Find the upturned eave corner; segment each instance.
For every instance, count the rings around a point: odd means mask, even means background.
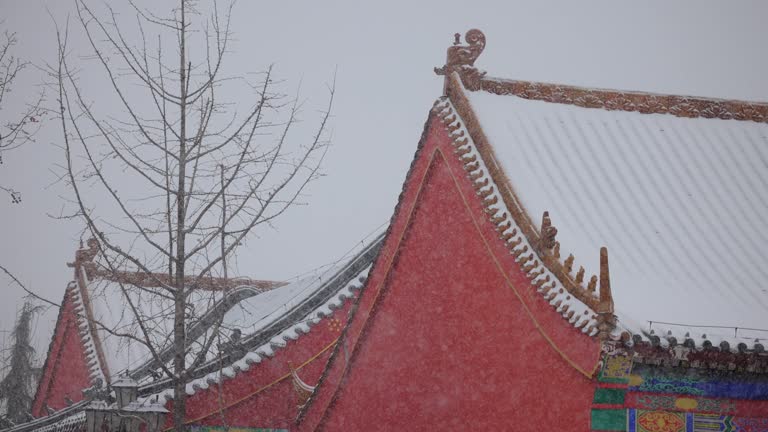
[[[466,85],[480,85],[474,78],[484,76],[484,72],[477,71],[474,67],[475,57],[462,62],[450,61],[442,68],[436,68],[437,74],[445,74],[445,97],[451,102],[487,167],[489,176],[498,187],[498,191],[513,219],[533,248],[535,253],[544,266],[560,281],[567,292],[596,312],[595,318],[602,323],[602,329],[596,332],[602,340],[607,339],[612,331],[616,321],[612,311],[613,307],[612,299],[602,307],[610,309],[611,313],[597,314],[600,303],[597,274],[585,279],[585,270],[582,266],[574,272],[573,266],[574,258],[572,254],[563,260],[560,256],[561,245],[556,239],[557,231],[548,212],[542,216],[542,225],[538,228],[514,191],[514,186],[505,173],[494,152],[493,147],[483,129],[478,116],[472,106],[466,92],[473,90]],[[466,52],[473,46],[455,46],[449,48],[449,59],[458,57],[458,54],[451,54],[452,50]],[[474,37],[482,41],[482,45],[478,42],[478,46],[485,47],[485,37]],[[473,52],[478,55],[483,50],[478,48]]]

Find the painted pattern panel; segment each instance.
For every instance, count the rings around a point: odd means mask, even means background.
[[[733,413],[736,409],[736,401],[729,399],[711,399],[684,397],[677,395],[649,394],[641,394],[636,396],[635,401],[639,407],[651,410],[675,410],[690,411],[695,410],[703,412],[716,413]]]
[[[633,391],[657,393],[675,393],[699,396],[740,399],[761,400],[768,399],[768,377],[752,373],[742,373],[723,371],[700,370],[692,368],[673,369],[656,367],[640,364],[635,364],[632,370],[629,389]]]
[[[635,363],[630,355],[614,349],[606,351],[597,381],[593,399],[591,422],[591,431],[677,432],[768,432],[768,377],[758,374],[732,371],[661,367]]]
[[[686,414],[673,412],[661,411],[629,410],[628,417],[628,431],[633,432],[687,432],[687,428],[689,421]]]
[[[693,413],[687,413],[668,411],[658,411],[629,409],[627,415],[627,432],[634,432],[756,432],[768,432],[768,418],[750,418],[721,415]]]

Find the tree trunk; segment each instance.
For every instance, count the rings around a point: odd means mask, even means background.
[[[186,354],[185,311],[185,211],[186,204],[185,199],[186,184],[185,180],[186,172],[186,78],[185,35],[186,30],[185,11],[185,0],[181,0],[180,37],[180,62],[179,66],[180,86],[180,136],[177,202],[176,276],[175,285],[176,285],[174,323],[174,371],[176,378],[174,392],[174,426],[176,431],[183,432],[186,410],[186,389],[187,375],[185,361]]]

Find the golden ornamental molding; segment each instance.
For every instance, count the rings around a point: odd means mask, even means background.
[[[499,95],[512,95],[526,99],[571,105],[587,108],[598,108],[610,111],[638,112],[644,114],[669,114],[677,117],[751,121],[762,123],[768,122],[768,104],[703,98],[687,96],[668,95],[612,90],[590,89],[573,86],[501,79],[488,77],[477,78],[458,71],[464,86],[470,90],[480,90]]]
[[[457,72],[464,87],[471,91],[482,91],[499,95],[512,95],[531,100],[537,100],[589,108],[596,108],[612,111],[636,112],[646,114],[669,114],[677,117],[751,121],[768,124],[768,103],[751,102],[676,95],[667,95],[642,92],[602,89],[594,89],[565,85],[504,79],[485,76],[487,73],[478,69],[473,65],[485,48],[486,38],[482,31],[473,28],[465,34],[466,45],[460,45],[460,35],[456,33],[454,45],[448,48],[446,64],[442,67],[434,69],[437,74],[446,76],[445,95],[450,82],[450,74]]]

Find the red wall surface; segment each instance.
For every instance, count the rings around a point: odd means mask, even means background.
[[[589,378],[598,364],[599,343],[571,326],[536,292],[498,238],[454,153],[442,123],[433,120],[408,180],[388,237],[379,256],[343,343],[345,348],[334,353],[322,383],[299,424],[299,430],[438,430],[458,427],[485,430],[585,431],[591,427],[589,418],[594,386]]]
[[[72,289],[67,289],[49,351],[42,377],[32,407],[32,414],[37,417],[47,415],[44,404],[51,408],[58,410],[67,406],[65,396],[76,402],[83,399],[82,390],[91,386],[89,370],[85,356],[82,340],[80,336],[72,299]]]
[[[242,371],[230,379],[225,379],[221,385],[213,384],[207,389],[200,389],[187,399],[187,424],[196,425],[266,428],[289,428],[295,421],[298,411],[298,401],[290,373],[291,364],[302,380],[311,385],[316,384],[340,331],[347,319],[352,300],[347,298],[342,307],[310,328],[309,333],[302,335],[297,339],[286,341],[285,347],[276,349],[274,356],[251,365],[247,371]],[[83,399],[82,390],[91,386],[87,364],[81,339],[79,335],[72,297],[72,290],[67,289],[41,382],[33,407],[33,415],[38,416],[47,415],[43,403],[56,410],[67,406],[65,396],[76,402]],[[172,427],[172,417],[169,412],[165,427]],[[172,401],[166,406],[172,413]]]
[[[314,385],[322,372],[333,345],[346,321],[350,305],[354,301],[348,299],[341,308],[312,327],[309,333],[301,336],[295,340],[286,342],[286,346],[276,350],[273,357],[264,359],[259,363],[252,364],[248,370],[239,373],[234,377],[223,381],[220,393],[218,384],[213,384],[207,389],[201,389],[187,399],[187,424],[198,425],[264,428],[289,428],[295,421],[298,411],[298,400],[290,373],[290,364],[296,369],[298,375],[306,384]],[[170,413],[165,427],[173,426]],[[167,408],[172,411],[172,401]]]

